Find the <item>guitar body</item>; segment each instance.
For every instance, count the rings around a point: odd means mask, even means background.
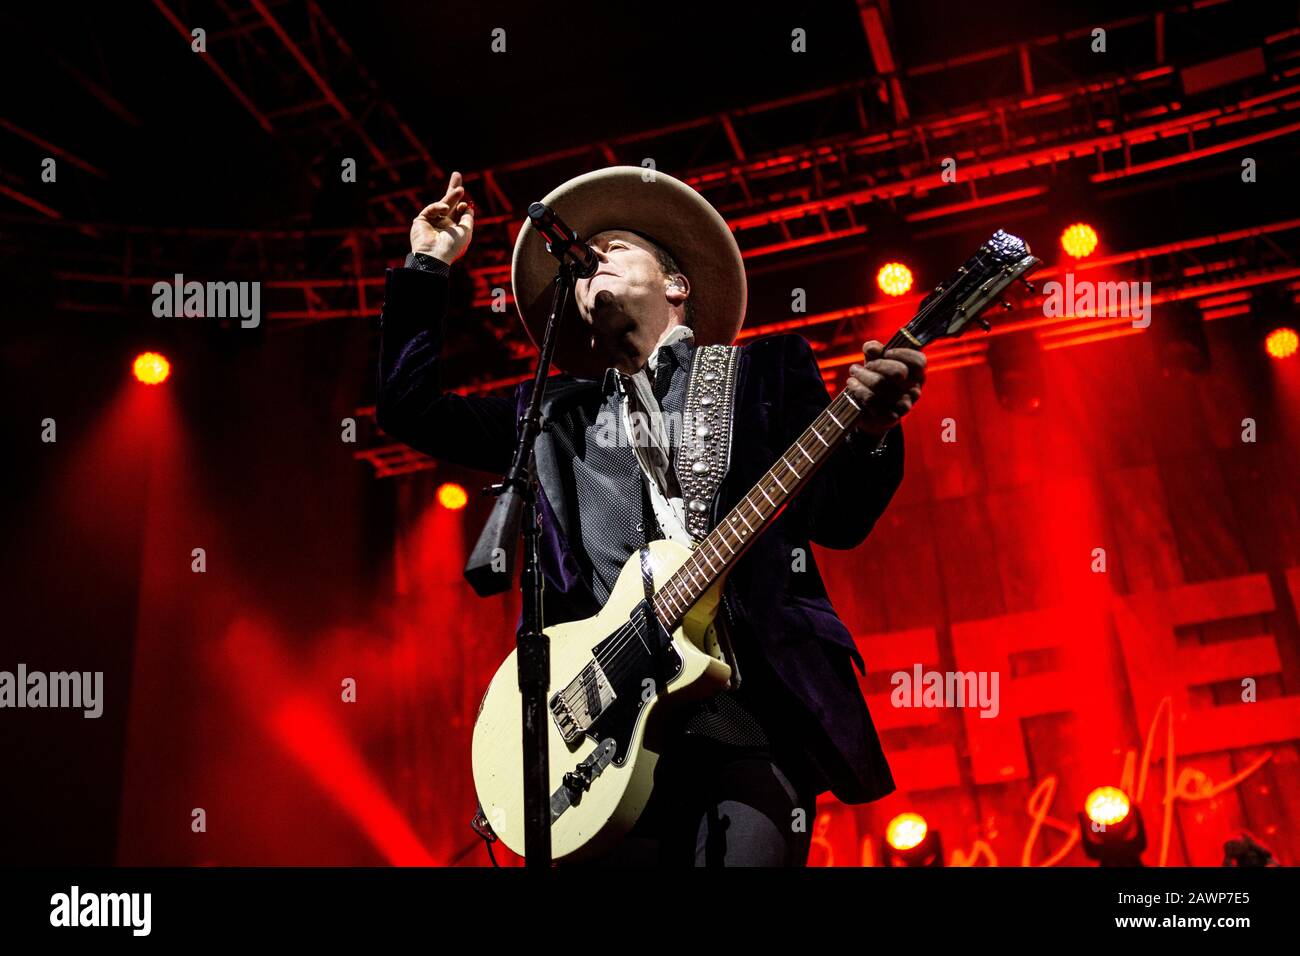
[[[732,674],[719,645],[713,622],[723,585],[719,581],[693,606],[672,634],[671,646],[658,658],[652,658],[638,633],[629,633],[629,620],[646,597],[639,551],[625,564],[603,609],[592,618],[548,627],[551,681],[548,687],[549,791],[552,796],[552,856],[557,861],[597,854],[623,836],[637,821],[649,798],[659,754],[655,737],[666,715],[663,708],[714,695],[724,689]],[[512,652],[495,674],[482,700],[473,733],[472,764],[478,799],[492,830],[514,853],[524,853],[521,696],[518,688],[516,653]],[[692,555],[692,550],[666,539],[648,543],[655,589],[664,583]],[[556,714],[556,698],[567,694],[568,698],[593,710],[592,701],[601,701],[600,712],[589,730],[577,732]],[[587,761],[592,775],[588,787],[575,791],[565,785],[565,776]],[[587,680],[577,693],[573,682],[586,673]],[[592,673],[593,662],[603,665],[599,674]]]

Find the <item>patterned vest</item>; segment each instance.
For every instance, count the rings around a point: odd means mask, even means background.
[[[600,603],[606,601],[622,567],[647,541],[662,537],[651,516],[643,473],[623,430],[615,370],[606,372],[600,393],[590,402],[577,404],[553,414],[551,423],[567,499],[571,504],[571,539],[582,543],[580,565]],[[743,681],[741,688],[699,703],[686,713],[681,732],[738,746],[764,747],[769,741],[756,717],[751,685]],[[681,339],[661,350],[653,383],[666,422],[678,423],[667,427],[675,458],[696,346],[689,339]]]

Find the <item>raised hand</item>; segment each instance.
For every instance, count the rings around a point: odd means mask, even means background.
[[[458,171],[451,174],[447,192],[442,199],[425,207],[413,220],[411,230],[411,251],[434,256],[449,265],[465,253],[472,239],[474,220],[474,203],[464,201],[465,192],[462,175]]]

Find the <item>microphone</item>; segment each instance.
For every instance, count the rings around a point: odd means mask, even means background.
[[[540,202],[534,202],[528,208],[528,217],[546,242],[547,250],[563,264],[567,264],[572,268],[575,278],[588,278],[598,270],[599,261],[593,249],[562,221],[551,208]]]

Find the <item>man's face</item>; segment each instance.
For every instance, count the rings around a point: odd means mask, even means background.
[[[624,230],[606,230],[588,239],[600,262],[596,273],[575,283],[575,301],[580,315],[599,337],[626,334],[628,326],[662,326],[670,313],[670,304],[666,296],[666,279],[650,243],[634,233]]]

